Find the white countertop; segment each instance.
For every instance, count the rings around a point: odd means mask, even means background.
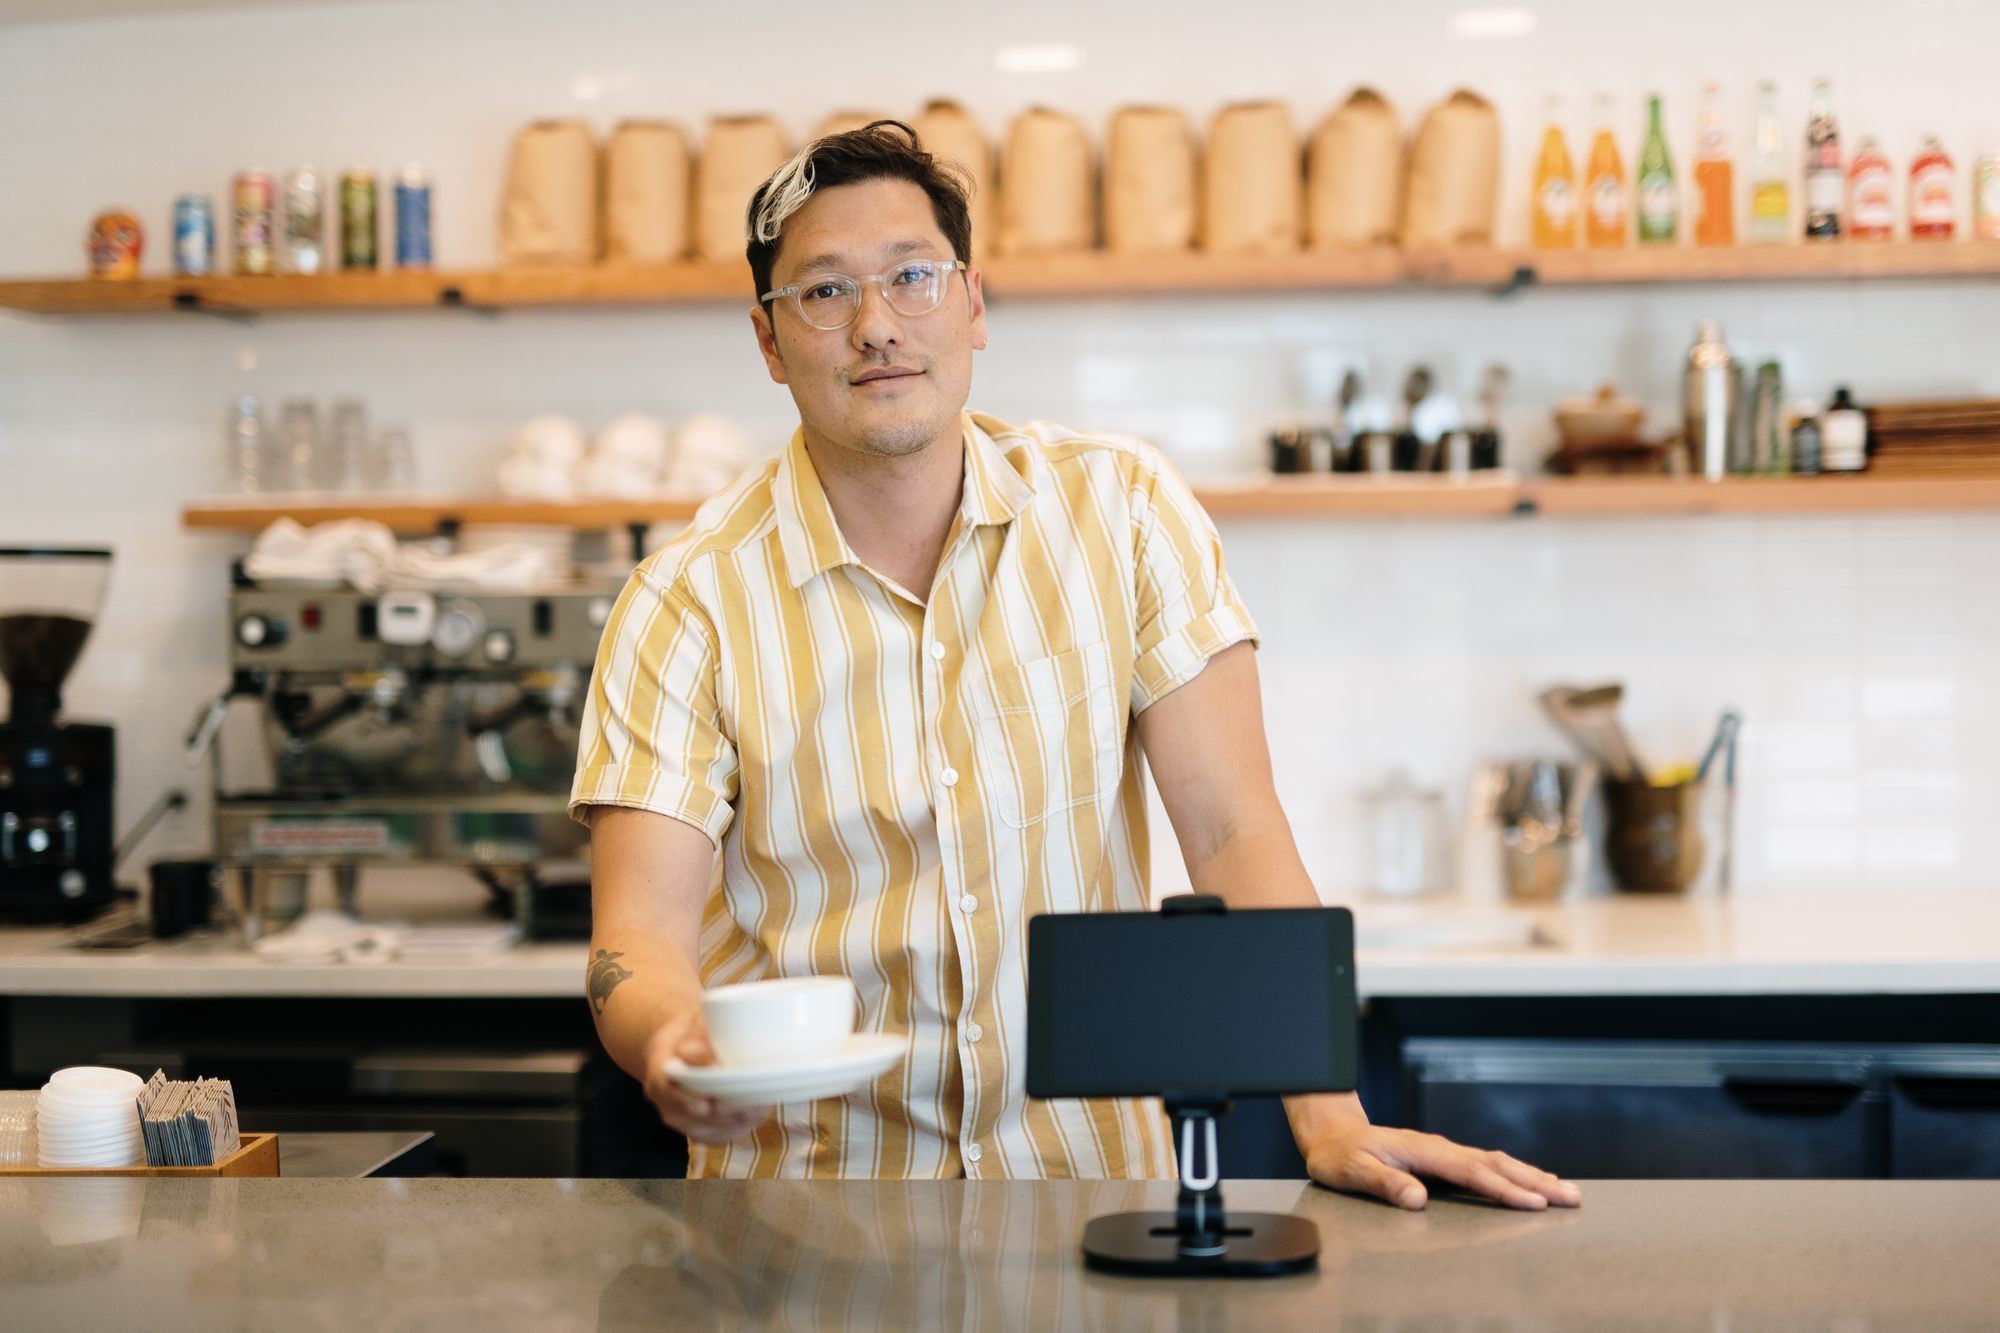
[[[1358,980],[1361,996],[1503,996],[2000,993],[2000,891],[1915,894],[1749,895],[1730,901],[1598,897],[1546,908],[1357,904]],[[73,949],[61,928],[0,928],[0,995],[82,996],[573,997],[581,1001],[587,948],[581,943],[527,944],[489,961],[467,964],[289,965],[264,961],[236,946],[233,936],[181,940],[116,951]]]

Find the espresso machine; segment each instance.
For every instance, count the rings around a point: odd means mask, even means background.
[[[91,632],[107,586],[112,552],[106,549],[19,547],[0,549],[0,675],[7,684],[10,712],[0,727],[0,920],[81,922],[103,909],[113,898],[114,731],[110,726],[64,720],[60,693]]]
[[[203,712],[189,741],[191,758],[207,755],[213,781],[216,857],[235,872],[246,936],[256,935],[270,873],[330,868],[343,909],[353,913],[360,875],[368,866],[450,866],[468,869],[496,892],[513,895],[515,920],[528,931],[541,867],[582,858],[588,832],[566,816],[584,692],[616,589],[599,584],[568,584],[529,591],[390,590],[374,594],[322,583],[253,582],[237,574],[230,595],[230,686]],[[217,736],[234,704],[248,701],[257,715],[261,769],[249,783],[229,773]]]

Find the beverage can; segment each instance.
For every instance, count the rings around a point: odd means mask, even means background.
[[[279,258],[281,270],[289,273],[314,274],[323,268],[325,224],[324,193],[320,176],[310,168],[300,168],[287,175],[284,192],[283,227]]]
[[[427,268],[432,264],[431,217],[431,185],[422,168],[413,164],[404,168],[397,181],[395,189],[396,224],[396,264],[404,268]]]
[[[378,251],[377,188],[374,173],[363,170],[347,171],[342,178],[340,199],[342,267],[348,269],[375,269],[379,263]]]
[[[174,209],[173,266],[177,274],[188,276],[203,276],[213,273],[215,233],[213,209],[206,195],[186,194],[176,198]]]
[[[274,188],[270,174],[258,168],[240,173],[234,180],[232,189],[233,259],[235,273],[245,275],[268,275],[274,271]]]
[[[138,277],[143,243],[143,229],[137,217],[125,210],[115,209],[101,213],[94,218],[86,239],[90,276],[94,278],[130,280]]]

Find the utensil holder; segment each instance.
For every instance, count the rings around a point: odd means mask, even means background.
[[[1623,891],[1667,894],[1687,892],[1701,871],[1705,848],[1699,822],[1703,784],[1693,782],[1663,786],[1607,779],[1603,784],[1607,808],[1606,859],[1617,887]]]

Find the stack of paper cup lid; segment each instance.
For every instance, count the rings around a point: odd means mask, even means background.
[[[111,1168],[145,1164],[145,1147],[136,1101],[144,1081],[129,1072],[102,1067],[80,1066],[56,1070],[37,1097],[37,1135],[40,1165],[45,1168]]]

